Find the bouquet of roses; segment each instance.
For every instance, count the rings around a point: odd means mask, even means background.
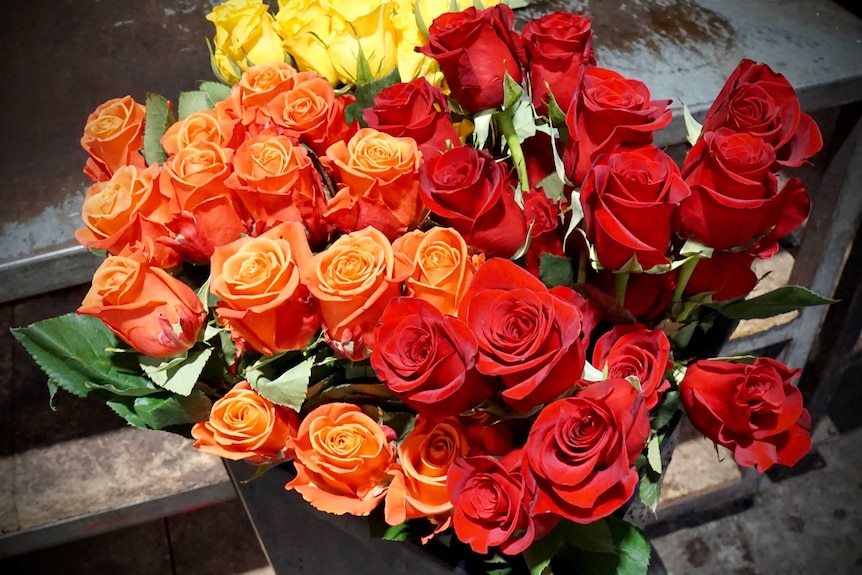
[[[828,301],[794,285],[746,301],[758,280],[751,263],[776,253],[779,239],[804,222],[810,205],[800,180],[779,172],[802,165],[822,147],[819,131],[782,75],[748,60],[739,64],[700,125],[685,112],[691,146],[681,168],[651,140],[671,119],[670,101],[653,99],[645,84],[596,65],[588,17],[554,12],[513,31],[513,12],[506,4],[437,14],[418,28],[421,66],[410,71],[373,62],[391,49],[373,50],[355,34],[340,37],[331,12],[325,53],[303,53],[297,27],[268,62],[258,49],[274,28],[261,4],[231,1],[215,9],[217,68],[235,70],[236,85],[209,82],[180,95],[177,106],[152,93],[143,106],[127,96],[104,103],[89,116],[81,143],[89,155],[85,170],[94,182],[86,194],[78,242],[106,255],[77,314],[51,319],[14,331],[49,377],[49,388],[99,397],[132,425],[190,433],[201,451],[266,467],[292,461],[297,476],[285,486],[325,513],[380,516],[401,535],[459,541],[483,556],[499,552],[497,567],[543,572],[554,561],[575,561],[571,549],[643,539],[636,528],[610,516],[636,497],[655,510],[662,474],[660,445],[682,407],[702,434],[731,450],[738,464],[763,469],[796,463],[810,448],[810,420],[793,381],[800,372],[771,359],[709,360],[699,356],[694,343],[714,335],[720,320],[759,317]],[[354,10],[386,26],[421,13],[393,2]],[[354,75],[329,74],[338,42],[352,47]],[[237,48],[236,30],[255,40],[233,64],[226,46]],[[630,572],[645,572],[647,555],[627,554]],[[304,14],[291,4],[278,13],[282,23]],[[233,8],[233,29],[223,28]]]

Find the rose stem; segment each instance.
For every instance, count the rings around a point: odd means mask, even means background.
[[[512,118],[508,111],[497,111],[493,116],[496,120],[497,124],[506,140],[514,164],[517,172],[522,192],[526,192],[530,190],[529,182],[525,160],[515,129]],[[515,195],[520,198],[520,193]],[[519,204],[523,203],[522,199]]]
[[[619,304],[624,307],[625,298],[628,280],[630,274],[626,273],[614,273],[615,281],[615,292],[616,298]]]

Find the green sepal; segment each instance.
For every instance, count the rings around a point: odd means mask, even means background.
[[[379,79],[363,84],[357,86],[355,93],[356,100],[345,108],[345,117],[348,124],[354,121],[358,122],[362,127],[368,127],[361,115],[366,108],[373,107],[375,96],[384,89],[400,82],[400,75],[396,67],[391,73]]]

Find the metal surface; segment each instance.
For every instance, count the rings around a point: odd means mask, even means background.
[[[87,181],[81,171],[86,156],[77,145],[86,116],[104,99],[130,94],[142,102],[147,91],[156,91],[174,99],[180,90],[192,88],[197,80],[211,79],[205,41],[213,29],[203,17],[213,3],[182,0],[107,3],[90,0],[61,5],[49,0],[35,0],[10,6],[0,17],[0,45],[7,56],[0,65],[3,78],[14,82],[15,89],[4,92],[0,118],[16,137],[0,157],[0,197],[5,208],[0,214],[0,302],[86,282],[90,271],[81,252],[70,250]],[[806,110],[840,106],[862,98],[862,22],[829,0],[727,2],[723,0],[639,0],[623,3],[612,0],[536,0],[519,18],[559,9],[585,12],[593,15],[599,64],[646,82],[655,98],[674,98],[686,102],[696,115],[705,111],[741,57],[769,63],[793,83]],[[679,101],[674,102],[674,123],[656,136],[659,146],[684,141]],[[67,257],[82,259],[60,264]]]
[[[295,492],[285,492],[284,487],[295,475],[290,465],[282,465],[272,469],[252,481],[246,481],[254,474],[254,469],[246,463],[225,460],[225,465],[250,518],[262,547],[276,573],[287,575],[313,574],[392,575],[410,573],[429,575],[450,575],[467,572],[447,565],[441,560],[414,544],[403,542],[394,542],[371,538],[366,518],[347,515],[337,516],[315,510]]]
[[[0,535],[0,559],[54,546],[75,540],[158,519],[234,499],[236,495],[232,482],[227,481],[218,483],[135,504],[115,508],[107,511],[74,518],[31,529]]]

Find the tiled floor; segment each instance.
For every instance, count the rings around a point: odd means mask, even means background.
[[[50,574],[73,575],[236,575],[273,573],[239,501],[235,500],[161,520],[150,522],[82,540],[0,561],[0,571],[6,575],[35,575]]]

